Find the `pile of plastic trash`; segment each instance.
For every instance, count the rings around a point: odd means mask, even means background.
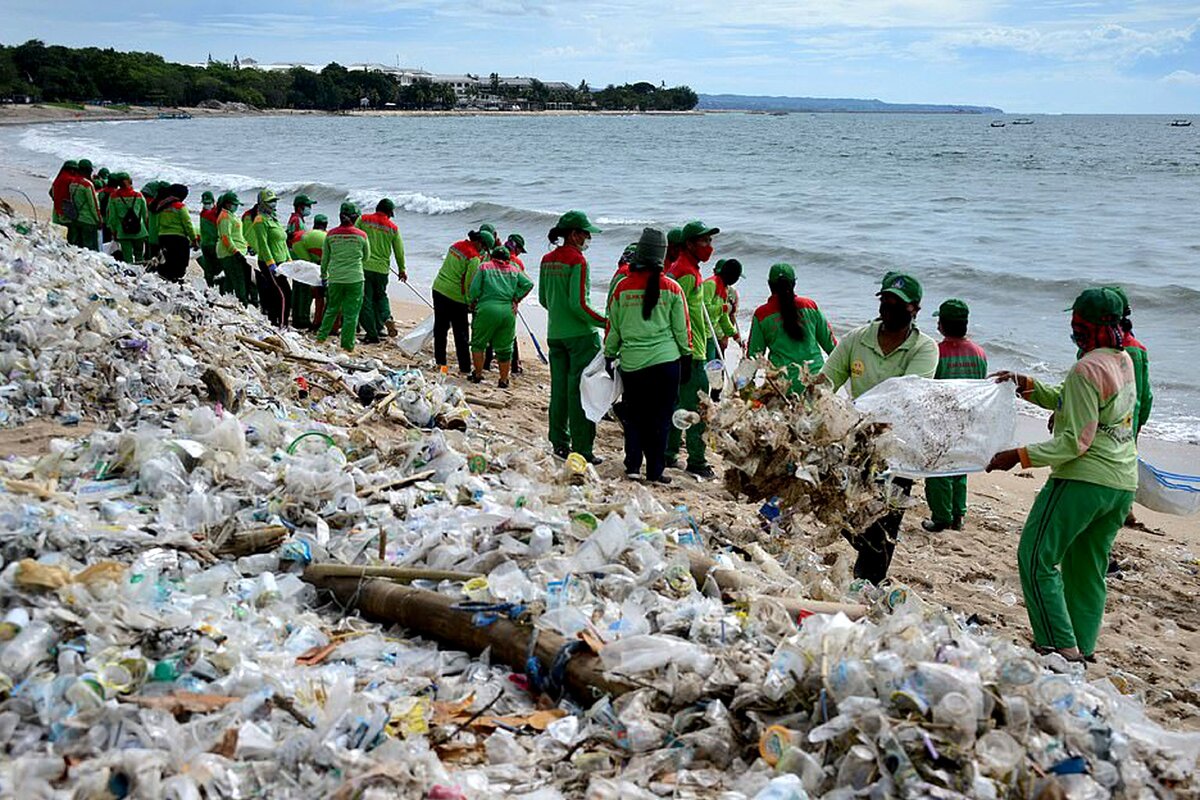
[[[1153,797],[1195,793],[1200,735],[1167,732],[1149,720],[1121,682],[1088,683],[1081,670],[992,636],[903,589],[859,586],[818,558],[774,557],[752,542],[730,547],[683,508],[665,507],[645,487],[606,483],[585,463],[567,462],[479,423],[453,388],[417,371],[326,355],[198,286],[174,286],[59,242],[48,229],[0,217],[0,357],[6,425],[38,417],[104,422],[76,439],[53,439],[43,455],[0,462],[0,796],[81,798],[420,797],[432,798],[869,797]],[[451,623],[445,638],[482,646],[440,646],[434,614],[406,628],[358,616],[386,616],[363,598],[402,581],[412,616],[432,597]],[[348,597],[316,590],[312,575],[331,566],[363,575]],[[820,583],[854,614],[803,611]],[[530,655],[538,637],[564,643],[548,662]],[[511,631],[532,644],[513,660]]]

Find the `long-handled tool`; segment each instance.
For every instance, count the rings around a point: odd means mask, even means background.
[[[533,343],[538,356],[541,362],[548,365],[548,359],[544,353],[537,338],[522,314],[518,310],[518,316],[523,324]]]
[[[408,288],[426,305],[433,310],[434,307],[417,289],[406,281],[401,278],[401,282]],[[400,276],[398,272],[394,271],[392,272],[399,278]]]

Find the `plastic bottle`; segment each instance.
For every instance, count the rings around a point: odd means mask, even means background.
[[[944,695],[933,708],[933,718],[936,723],[950,727],[952,731],[952,738],[961,744],[967,744],[973,739],[977,724],[973,707],[969,699],[963,694],[959,692],[951,692]]]
[[[786,774],[775,777],[754,796],[754,800],[808,800],[809,796],[804,787],[800,777],[792,774]]]
[[[0,671],[17,680],[25,676],[29,669],[48,655],[48,650],[57,640],[57,634],[53,627],[43,620],[32,620],[10,641],[5,645],[0,655]]]

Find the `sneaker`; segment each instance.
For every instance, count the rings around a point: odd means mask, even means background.
[[[365,338],[361,341],[365,344],[379,344],[382,340],[376,336],[363,337]]]
[[[498,388],[503,389],[509,389],[509,381],[505,380],[499,380],[497,384]]]
[[[964,521],[963,517],[955,517],[952,522],[950,526],[952,530],[957,531],[962,531],[964,528]]]
[[[630,471],[626,471],[626,478],[632,481],[642,481],[642,476],[640,472]]]
[[[697,467],[687,466],[686,470],[687,472],[700,478],[714,478],[716,474],[712,467],[706,464]]]
[[[570,449],[566,447],[555,447],[553,450],[554,455],[559,458],[565,460],[570,454]]]
[[[523,375],[526,371],[521,367],[513,367],[510,372],[514,375]]]
[[[932,533],[939,533],[947,530],[950,526],[945,523],[936,522],[932,520],[922,520],[921,527],[926,531]]]
[[[661,475],[656,478],[649,479],[649,482],[661,485],[670,485],[672,481],[670,478],[664,475]]]
[[[594,455],[584,456],[584,459],[589,463],[595,466],[603,465],[604,459],[601,457]]]
[[[664,469],[680,469],[680,464],[677,456],[666,455],[664,462]]]
[[[386,332],[388,337],[396,337],[399,332],[396,325],[394,321],[390,319],[385,321]]]
[[[483,379],[482,375],[472,373],[468,375],[467,380],[471,383],[478,384],[482,383]]]

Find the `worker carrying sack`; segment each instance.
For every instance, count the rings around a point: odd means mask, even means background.
[[[614,368],[613,377],[609,377],[605,369],[605,358],[602,350],[593,359],[583,371],[580,382],[581,404],[587,418],[594,423],[598,423],[605,416],[622,393],[623,387],[619,371]]]
[[[891,440],[887,447],[887,461],[893,473],[908,477],[932,477],[984,471],[994,454],[1014,446],[1017,413],[1016,396],[1011,385],[997,383],[991,380],[938,380],[909,375],[885,380],[855,400],[855,408],[873,418],[889,424]]]

